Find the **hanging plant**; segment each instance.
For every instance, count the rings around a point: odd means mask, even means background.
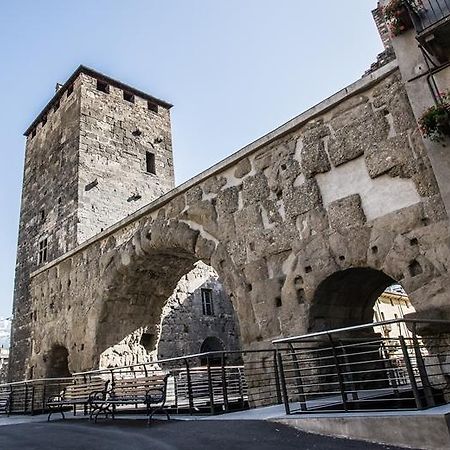
[[[403,0],[391,0],[384,8],[384,15],[387,22],[392,35],[397,36],[410,29],[413,25],[410,14]]]
[[[450,136],[450,92],[441,93],[441,102],[437,105],[432,106],[426,110],[418,121],[420,129],[424,137],[436,142],[441,142],[446,137]]]

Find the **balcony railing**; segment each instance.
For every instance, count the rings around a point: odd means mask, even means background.
[[[435,25],[436,25],[450,18],[450,0],[404,0],[408,7],[412,15],[413,21],[417,32],[420,33]]]

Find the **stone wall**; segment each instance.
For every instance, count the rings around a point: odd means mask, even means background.
[[[336,308],[312,308],[320,285],[335,274],[343,274],[352,269],[371,269],[374,294],[395,282],[401,282],[419,315],[433,307],[444,311],[448,306],[449,284],[449,237],[448,222],[428,158],[395,63],[391,63],[354,84],[261,139],[232,157],[101,234],[97,238],[33,275],[31,289],[37,319],[34,323],[32,363],[39,374],[43,369],[42,357],[56,341],[69,349],[69,367],[72,372],[96,367],[101,353],[140,327],[159,324],[163,307],[179,281],[200,259],[217,271],[232,302],[238,318],[243,347],[256,349],[269,346],[272,339],[316,329],[317,323],[332,323]],[[360,314],[348,318],[347,323],[353,324],[365,318],[366,307],[360,307]],[[315,317],[314,311],[326,312],[329,317]],[[367,306],[367,298],[360,298],[361,303]]]
[[[174,178],[169,109],[153,104],[157,111],[149,109],[147,100],[135,94],[133,103],[123,99],[124,89],[110,84],[107,93],[97,90],[97,78],[81,73],[81,96],[79,175],[78,193],[79,197],[78,213],[79,221],[77,230],[79,244],[95,235],[167,192],[174,187]],[[146,168],[146,151],[155,155],[155,173],[147,173]]]
[[[73,85],[73,91],[69,96],[67,90],[46,114],[43,120],[36,125],[27,136],[24,168],[23,185],[18,243],[13,312],[14,318],[12,329],[10,364],[20,375],[25,375],[26,360],[30,353],[30,338],[31,326],[36,319],[29,293],[29,274],[38,267],[39,242],[46,238],[48,243],[47,259],[51,260],[74,248],[78,243],[76,237],[78,190],[78,145],[80,133],[79,123],[80,113],[80,80],[76,80]]]
[[[217,274],[211,267],[199,262],[194,269],[180,279],[174,291],[163,308],[161,322],[158,326],[151,325],[139,329],[127,336],[119,343],[105,350],[100,357],[100,367],[117,367],[153,361],[157,359],[167,359],[185,355],[201,353],[204,340],[210,337],[218,338],[223,346],[223,350],[240,350],[239,331],[234,311],[230,300],[226,294]],[[212,293],[213,305],[213,315],[204,315],[202,300],[202,289],[210,289]]]

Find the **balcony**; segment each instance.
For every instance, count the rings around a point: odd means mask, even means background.
[[[439,63],[444,63],[450,61],[450,0],[404,0],[410,12],[417,34],[417,39],[424,49],[436,58]]]

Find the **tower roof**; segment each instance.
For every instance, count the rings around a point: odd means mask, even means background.
[[[105,82],[118,88],[134,94],[144,99],[149,100],[165,108],[170,109],[173,105],[137,89],[122,82],[105,75],[86,66],[80,65],[59,89],[34,120],[24,133],[25,136],[28,136],[32,130],[41,120],[51,108],[62,96],[66,90],[78,77],[82,73]]]

